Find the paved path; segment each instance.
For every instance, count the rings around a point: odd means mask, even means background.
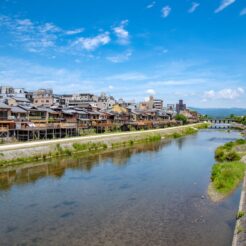
[[[246,244],[246,213],[241,219],[237,220],[235,228],[234,233],[233,239],[232,246],[245,246]],[[244,179],[243,181],[241,194],[239,207],[238,211],[241,211],[246,212],[246,171],[245,174]],[[246,157],[245,155],[242,159],[242,160],[246,165]]]
[[[24,148],[29,148],[43,146],[56,143],[66,143],[83,140],[88,140],[88,141],[92,140],[108,138],[113,137],[118,137],[128,135],[140,135],[144,133],[160,133],[167,132],[167,134],[170,130],[179,129],[190,127],[194,127],[198,125],[200,123],[195,123],[197,124],[192,124],[188,125],[173,127],[158,129],[149,130],[141,131],[125,132],[106,134],[101,134],[89,136],[74,137],[68,138],[57,139],[28,142],[13,144],[9,144],[1,145],[0,147],[0,151],[23,149]]]

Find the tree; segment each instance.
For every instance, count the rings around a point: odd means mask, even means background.
[[[183,124],[186,124],[188,120],[186,116],[182,114],[177,114],[175,118],[177,121],[182,121]]]

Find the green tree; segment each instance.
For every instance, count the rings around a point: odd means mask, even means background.
[[[175,118],[177,121],[182,121],[183,124],[186,124],[188,120],[187,117],[182,114],[177,114]]]

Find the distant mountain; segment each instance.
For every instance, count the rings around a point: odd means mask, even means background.
[[[196,111],[203,115],[207,115],[214,118],[222,118],[227,117],[232,114],[239,116],[246,115],[246,108],[189,108]]]

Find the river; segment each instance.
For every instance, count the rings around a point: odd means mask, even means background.
[[[153,246],[157,245],[168,246],[226,246],[231,244],[235,221],[235,216],[239,205],[240,187],[229,197],[220,203],[213,203],[207,195],[211,167],[214,162],[214,151],[217,146],[240,137],[239,133],[213,130],[201,130],[198,134],[164,142],[145,144],[101,154],[96,154],[86,158],[68,158],[14,168],[0,170],[0,245],[81,245],[85,246],[96,245],[118,246],[125,245]]]

